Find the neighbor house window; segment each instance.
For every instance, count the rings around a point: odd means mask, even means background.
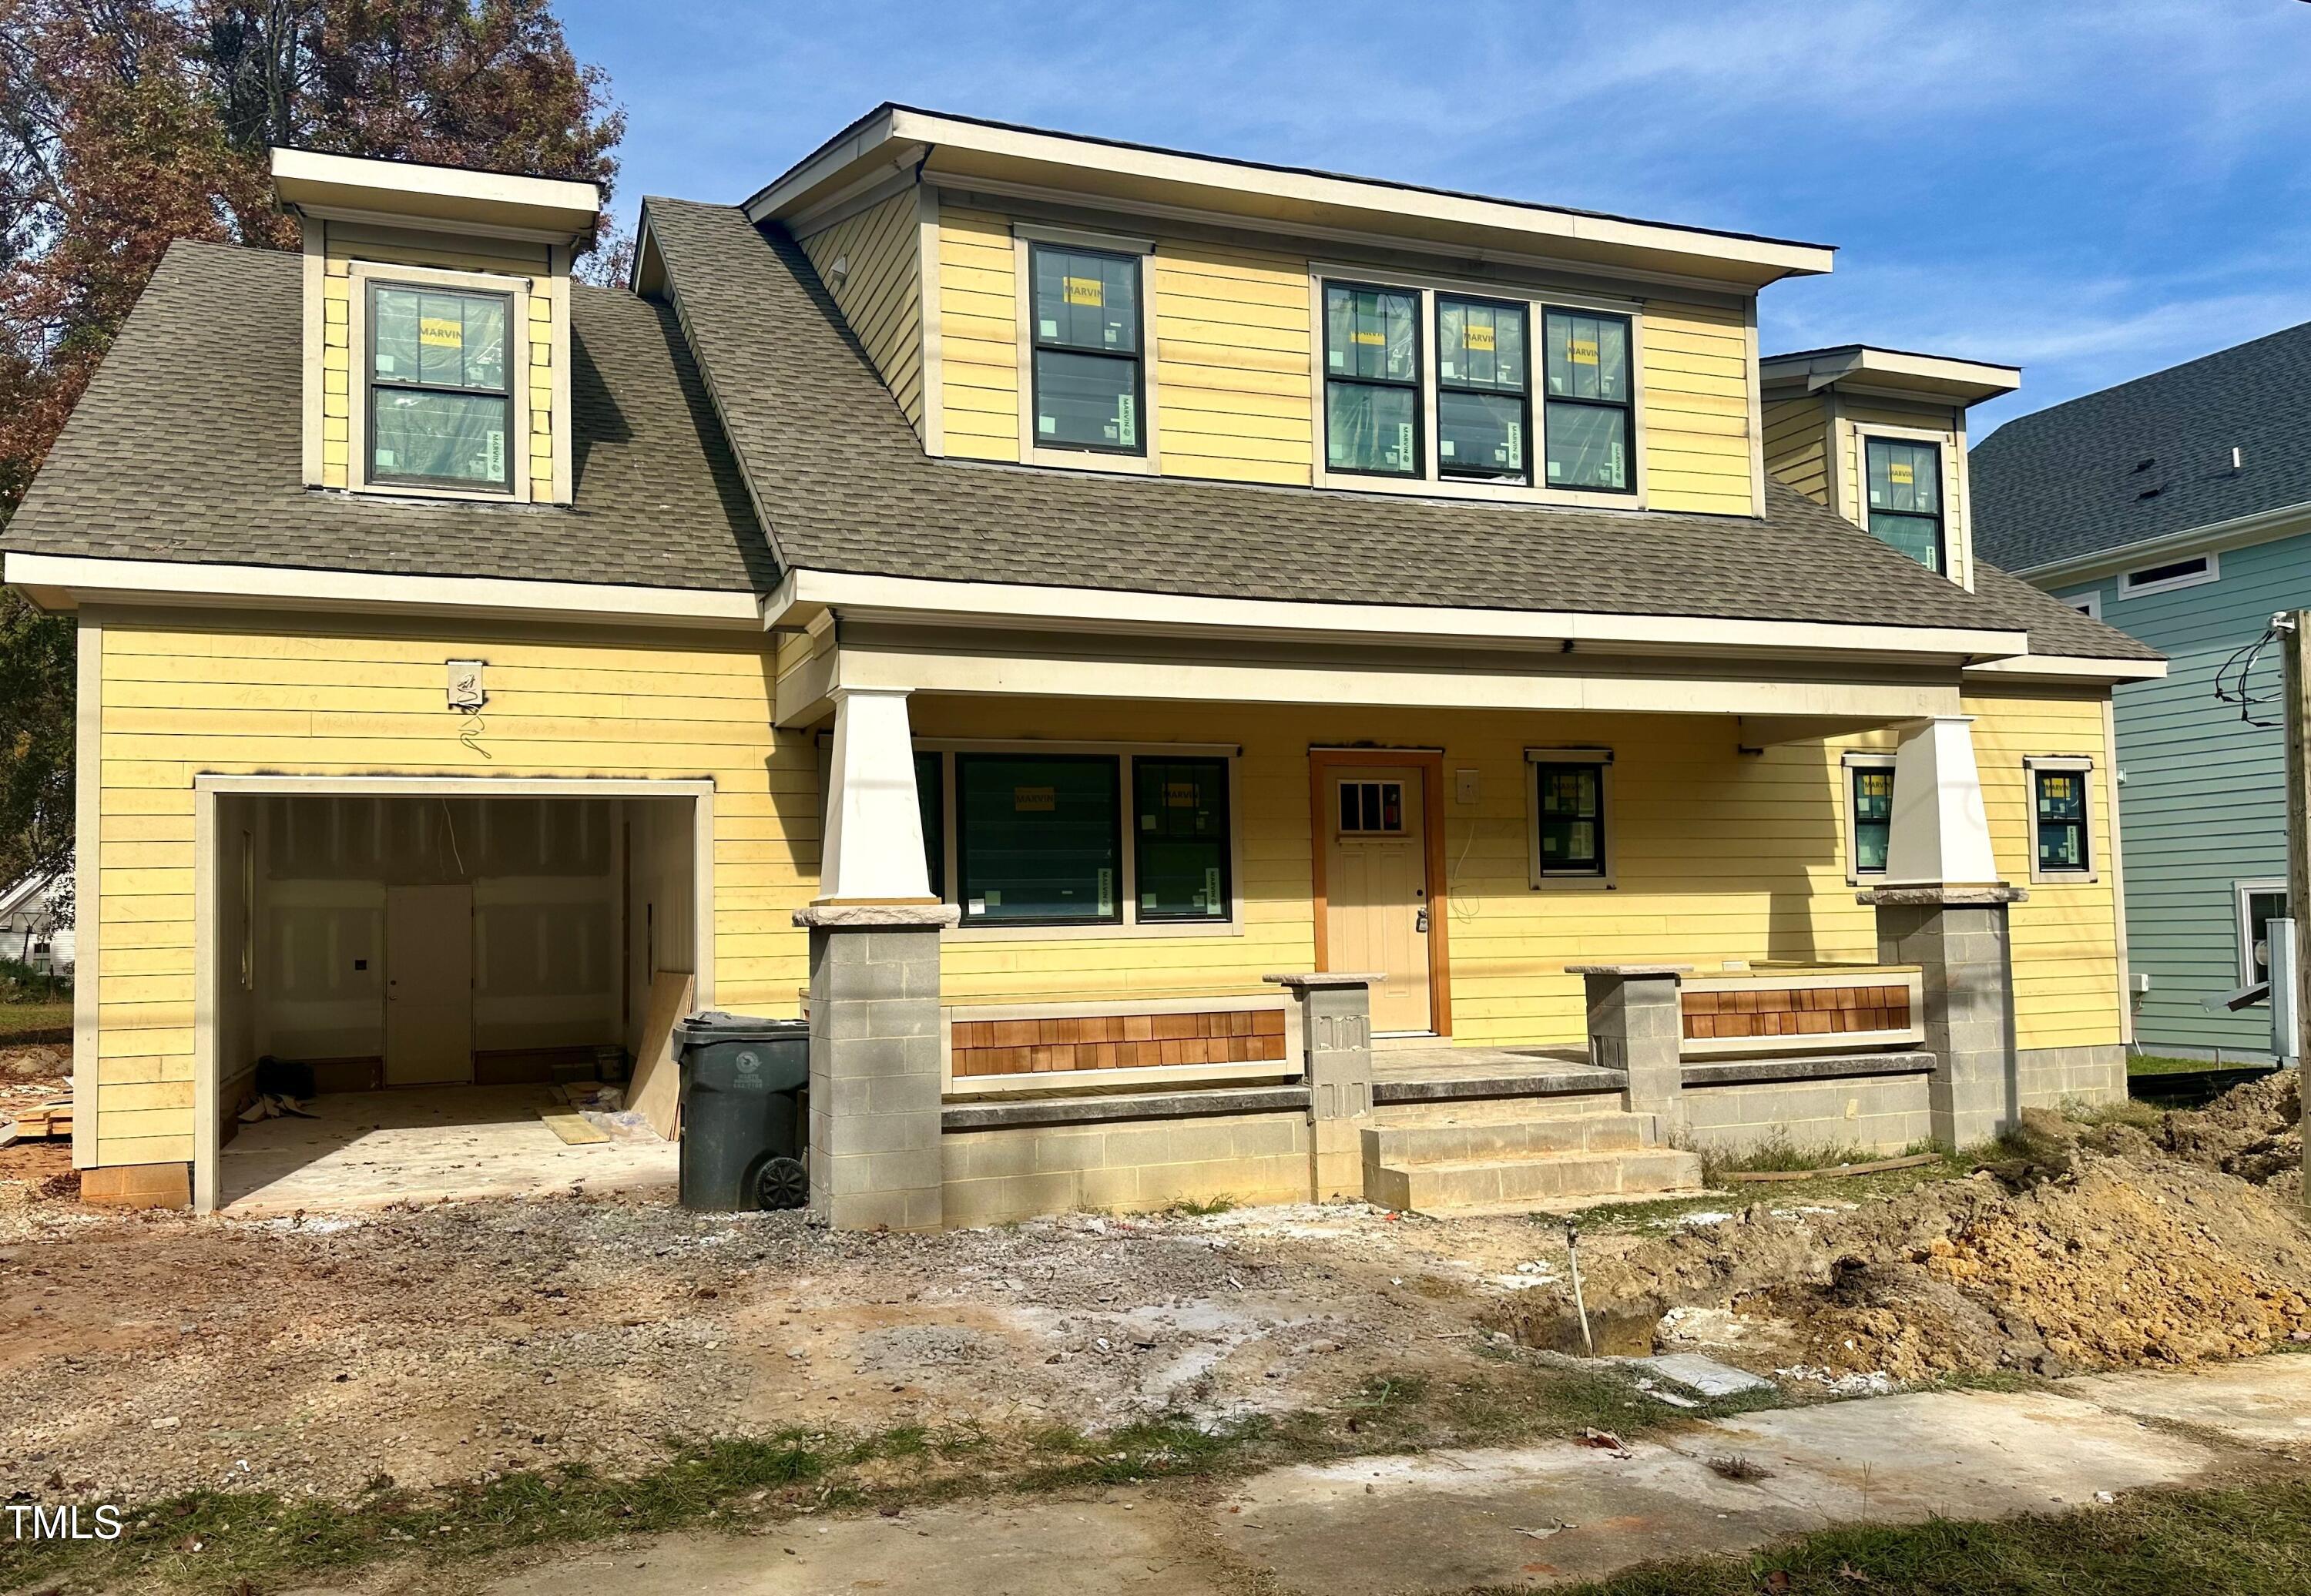
[[[955,760],[958,883],[963,924],[1033,924],[1113,923],[1120,920],[1120,861],[1118,761],[1093,755],[958,754]]]
[[[1634,406],[1630,362],[1631,323],[1626,317],[1549,310],[1545,317],[1546,403],[1546,477],[1549,486],[1615,492],[1632,492],[1631,465],[1634,456]]]
[[[1534,781],[1533,867],[1537,882],[1556,878],[1600,880],[1608,876],[1607,782],[1609,756],[1598,750],[1548,750],[1528,753]]]
[[[2219,555],[2207,554],[2123,572],[2119,580],[2119,592],[2123,598],[2205,584],[2219,580]]]
[[[372,483],[510,490],[512,413],[511,295],[374,283],[368,288],[367,479]]]
[[[1140,301],[1140,262],[1138,257],[1037,242],[1031,249],[1033,319],[1033,372],[1034,441],[1038,446],[1129,454],[1146,453],[1141,415],[1144,406]]]
[[[1890,839],[1892,798],[1895,772],[1890,759],[1868,761],[1848,764],[1851,838],[1853,868],[1855,875],[1883,875],[1887,870]]]
[[[1864,441],[1869,530],[1882,541],[1938,572],[1946,569],[1939,449],[1934,444],[1868,436]]]
[[[2032,799],[2033,878],[2082,876],[2091,873],[2089,804],[2089,765],[2085,761],[2030,761],[2028,769]]]
[[[2288,892],[2283,881],[2242,881],[2236,884],[2239,978],[2243,986],[2267,981],[2272,975],[2268,926],[2272,920],[2289,918]]]
[[[1438,380],[1437,403],[1437,467],[1442,477],[1527,481],[1527,438],[1530,435],[1526,309],[1522,305],[1468,299],[1440,293],[1436,297]]]
[[[1324,286],[1324,387],[1326,461],[1328,471],[1410,477],[1423,473],[1419,439],[1422,419],[1417,295],[1410,292],[1329,282]]]
[[[1142,755],[1132,760],[1135,791],[1134,834],[1138,919],[1140,922],[1227,919],[1231,900],[1227,762],[1219,758],[1170,759]]]

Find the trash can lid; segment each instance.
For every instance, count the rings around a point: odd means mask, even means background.
[[[807,1020],[781,1019],[729,1014],[722,1011],[708,1011],[689,1016],[677,1023],[674,1030],[685,1040],[701,1042],[787,1040],[807,1040],[810,1032]]]

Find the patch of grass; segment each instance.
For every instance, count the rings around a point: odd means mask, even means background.
[[[2131,1076],[2192,1073],[2227,1068],[2211,1060],[2130,1053],[2127,1058],[2127,1074]]]
[[[1886,1156],[1848,1143],[1845,1147],[1801,1146],[1792,1141],[1783,1131],[1776,1130],[1765,1142],[1740,1154],[1729,1154],[1700,1148],[1705,1181],[1713,1186],[1720,1183],[1726,1173],[1736,1172],[1783,1173],[1821,1169],[1842,1164],[1871,1162]]]
[[[0,1045],[20,1045],[41,1042],[68,1042],[72,1040],[74,1004],[68,993],[61,998],[17,1002],[0,1002]]]
[[[1666,1222],[1696,1213],[1721,1213],[1738,1206],[1720,1191],[1707,1194],[1600,1204],[1579,1209],[1570,1216],[1583,1234],[1640,1231],[1668,1228]],[[1568,1216],[1540,1211],[1530,1216],[1535,1224],[1560,1230]]]
[[[2113,1505],[1989,1522],[1936,1519],[1914,1525],[1855,1525],[1829,1529],[1741,1556],[1644,1565],[1602,1582],[1564,1588],[1569,1596],[1752,1596],[1762,1591],[1801,1596],[1877,1591],[1921,1596],[2015,1596],[2091,1592],[2102,1596],[2158,1596],[2183,1591],[2201,1596],[2295,1596],[2311,1588],[2311,1479],[2294,1475],[2225,1488],[2146,1490],[2129,1494]]]
[[[1171,1204],[1164,1212],[1184,1217],[1210,1217],[1228,1213],[1239,1206],[1236,1199],[1224,1193],[1203,1199],[1183,1199]]]
[[[2132,1098],[2109,1103],[2089,1103],[2066,1100],[2062,1107],[2064,1118],[2092,1128],[2118,1124],[2146,1131],[2156,1130],[2166,1119],[2168,1111],[2154,1103]]]

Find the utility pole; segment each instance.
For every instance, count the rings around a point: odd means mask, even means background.
[[[2311,663],[2306,663],[2307,638],[2311,638],[2311,610],[2297,610],[2273,619],[2281,634],[2285,711],[2289,913],[2297,922],[2295,975],[2298,994],[2295,1049],[2298,1060],[2298,1095],[2305,1133],[2303,1205],[2311,1209],[2311,1093],[2301,1090],[2300,1080],[2311,1072],[2311,1056],[2305,1045],[2311,1038],[2311,1004],[2301,1000],[2311,996]]]

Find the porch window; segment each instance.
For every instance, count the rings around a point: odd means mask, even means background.
[[[915,777],[925,851],[926,872],[929,894],[944,899],[946,894],[944,784],[943,758],[938,753],[931,752],[914,754]]]
[[[1932,444],[1881,437],[1864,438],[1870,531],[1876,536],[1938,573],[1946,569],[1939,449]]]
[[[1413,292],[1328,282],[1324,287],[1326,468],[1332,472],[1411,477],[1421,475],[1418,298]]]
[[[963,924],[1073,924],[1120,922],[1120,800],[1118,760],[1096,755],[957,754],[955,758],[959,890]]]
[[[1137,918],[1140,922],[1228,919],[1231,900],[1227,765],[1224,759],[1169,759],[1141,756],[1134,758]]]
[[[456,291],[377,283],[368,288],[367,481],[508,491],[511,484],[509,438],[512,424],[511,295]]]
[[[2033,805],[2034,878],[2084,877],[2091,874],[2088,803],[2089,768],[2084,761],[2032,761],[2029,769]]]
[[[1437,446],[1439,474],[1445,478],[1526,481],[1526,440],[1530,432],[1526,310],[1521,305],[1462,298],[1441,293],[1436,296],[1438,352]]]
[[[1885,874],[1890,841],[1891,804],[1895,772],[1889,760],[1849,765],[1851,818],[1851,857],[1855,876]]]
[[[1144,395],[1141,355],[1140,263],[1138,257],[1036,242],[1031,249],[1034,325],[1033,375],[1035,444],[1045,447],[1138,455],[1147,452],[1140,418]]]
[[[1602,878],[1608,873],[1605,798],[1607,762],[1596,757],[1579,759],[1553,757],[1535,759],[1537,837],[1536,873],[1541,877]]]
[[[1631,323],[1628,318],[1599,313],[1549,310],[1545,317],[1546,400],[1545,414],[1547,481],[1549,486],[1609,492],[1633,492],[1630,467],[1634,453],[1634,406],[1630,362]]]

